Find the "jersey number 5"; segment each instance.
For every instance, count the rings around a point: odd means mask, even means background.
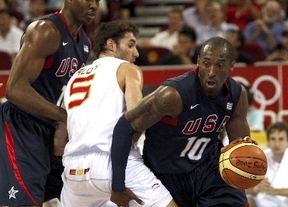
[[[75,78],[70,87],[70,92],[69,97],[70,95],[70,101],[68,105],[69,109],[74,107],[79,106],[89,97],[89,94],[92,82],[95,74],[85,77],[81,77]]]

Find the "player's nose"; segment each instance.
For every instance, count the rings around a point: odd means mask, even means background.
[[[139,57],[139,53],[136,47],[135,50],[133,51],[133,55],[136,59],[137,58]]]
[[[92,0],[90,3],[90,8],[98,9],[99,5],[99,0]]]

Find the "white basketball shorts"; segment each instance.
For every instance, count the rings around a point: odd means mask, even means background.
[[[76,156],[68,156],[63,158],[64,171],[62,177],[64,184],[61,194],[61,203],[63,207],[80,207],[78,206],[93,207],[104,206],[110,200],[111,190],[111,184],[112,172],[110,154],[89,153],[91,154]],[[131,149],[126,168],[126,178],[125,183],[126,187],[132,190],[139,198],[145,202],[144,207],[152,206],[153,207],[166,207],[172,199],[172,197],[168,191],[163,185],[160,180],[155,177],[148,167],[144,165],[143,160],[139,152],[135,149]],[[141,206],[135,201],[130,201],[129,206],[132,207]]]

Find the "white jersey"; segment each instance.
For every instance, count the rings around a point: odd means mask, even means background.
[[[65,147],[64,156],[73,155],[80,155],[88,153],[92,151],[101,153],[106,152],[110,153],[113,129],[116,123],[126,110],[126,105],[123,93],[119,86],[116,75],[118,68],[120,64],[127,61],[122,60],[112,57],[105,57],[96,60],[91,64],[77,71],[72,77],[68,83],[64,96],[64,104],[67,111],[68,118],[67,122],[68,126],[69,141]]]
[[[271,184],[271,186],[277,189],[284,188],[288,188],[286,180],[287,170],[286,165],[287,167],[287,163],[285,163],[286,159],[287,158],[283,159],[288,155],[285,155],[288,152],[286,148],[286,150],[282,159],[281,163],[275,161],[273,157],[274,157],[274,155],[271,149],[269,148],[264,151],[266,155],[267,159],[268,167],[267,172],[265,177],[266,177]],[[254,199],[258,207],[287,207],[288,205],[288,200],[287,196],[282,196],[263,193],[259,192],[257,195]],[[280,167],[281,166],[282,168],[282,172],[283,172],[284,169],[284,173],[283,174],[279,173]],[[275,182],[277,182],[278,186],[275,186]],[[275,176],[281,176],[281,178],[277,177]],[[280,186],[279,186],[279,182],[281,183]]]

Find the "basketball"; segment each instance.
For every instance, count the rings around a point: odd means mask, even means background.
[[[232,144],[227,145],[225,150],[221,154],[219,160],[219,168],[222,179],[228,184],[233,187],[237,189],[246,189],[251,188],[255,186],[261,182],[264,178],[267,170],[267,160],[266,156],[261,148],[256,145],[252,143],[247,143],[242,142],[242,143]]]

